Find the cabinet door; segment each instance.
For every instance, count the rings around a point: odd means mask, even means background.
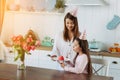
[[[25,64],[28,66],[38,67],[38,57],[39,51],[38,50],[35,50],[30,52],[32,54],[30,55],[26,54],[25,57]]]
[[[104,71],[106,71],[106,67],[103,68],[97,72],[99,74],[97,75],[101,75],[105,76],[106,72]],[[92,63],[92,67],[94,68],[93,71],[94,74],[94,69],[97,70],[103,65],[99,64],[96,64]],[[92,55],[89,57],[99,59],[103,59],[103,56],[98,56],[94,55],[96,56]]]
[[[109,61],[110,63],[110,68],[116,69],[120,69],[120,58],[112,57],[102,57],[105,59]]]
[[[38,57],[38,66],[42,68],[55,69],[57,69],[58,63],[57,65],[57,61],[50,60],[52,59],[47,55],[50,54],[50,51],[43,51],[41,50]]]
[[[5,54],[5,63],[13,64],[17,64],[17,61],[14,61],[14,58],[16,54],[14,52],[10,52],[12,51],[12,48],[11,47],[7,47],[8,51],[9,52]]]
[[[119,58],[111,57],[104,57],[104,59],[108,59],[106,60],[110,61],[109,75],[110,76],[114,77],[114,80],[120,80],[120,76],[119,78],[120,74],[120,59]]]
[[[109,76],[113,77],[114,79],[115,80],[120,80],[120,76],[119,78],[120,74],[120,69],[116,69],[110,68],[109,71]]]

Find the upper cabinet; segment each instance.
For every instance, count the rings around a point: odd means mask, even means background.
[[[103,6],[108,5],[108,2],[105,0],[66,0],[65,6],[66,5],[71,5],[74,6],[72,5],[79,6]]]
[[[8,11],[12,11],[27,12],[52,12],[63,13],[64,11],[64,7],[65,9],[64,2],[65,4],[64,0],[7,0],[6,3],[6,10]]]

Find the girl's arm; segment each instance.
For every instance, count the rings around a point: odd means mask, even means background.
[[[87,56],[85,55],[81,57],[77,57],[77,59],[75,60],[77,60],[75,64],[75,67],[64,66],[64,70],[67,71],[75,73],[79,74],[77,73],[82,73],[86,67],[88,62]]]

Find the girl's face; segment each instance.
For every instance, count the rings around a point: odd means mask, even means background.
[[[73,49],[77,54],[81,49],[79,45],[78,41],[75,40],[73,43]]]
[[[72,31],[74,27],[74,24],[72,20],[68,18],[66,20],[66,26],[69,31]]]

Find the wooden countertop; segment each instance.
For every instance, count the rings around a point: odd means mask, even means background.
[[[99,56],[114,57],[120,58],[120,53],[112,53],[105,51],[96,52],[94,51],[90,51],[90,55]],[[40,47],[35,48],[38,50],[42,50],[51,51],[53,47],[40,46]],[[9,47],[9,46],[8,45],[8,47]]]
[[[39,50],[44,50],[51,51],[53,47],[51,47],[42,46],[35,48]]]
[[[90,54],[96,56],[101,56],[112,57],[116,57],[120,58],[120,53],[111,53],[106,51],[102,51],[98,52],[90,51]]]
[[[99,56],[114,57],[116,57],[120,58],[120,53],[111,53],[106,51],[102,51],[98,52],[90,51],[90,55]],[[39,46],[41,47],[36,48],[40,50],[44,50],[51,51],[52,49],[52,47],[51,47]]]
[[[26,69],[27,70],[17,70],[17,65],[10,64],[6,64],[2,63],[0,65],[0,80],[113,80],[113,78],[111,77],[106,76],[92,75],[90,76],[86,74],[75,74],[68,72],[58,70],[48,69],[41,68],[31,67],[27,66]]]

